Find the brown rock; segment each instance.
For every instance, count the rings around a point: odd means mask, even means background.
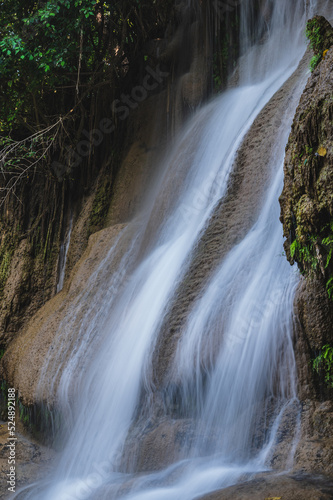
[[[250,480],[239,485],[232,486],[221,491],[216,492],[200,497],[200,500],[271,500],[275,499],[288,500],[328,500],[332,498],[332,482],[321,477],[297,476],[275,476],[267,474],[257,478]]]

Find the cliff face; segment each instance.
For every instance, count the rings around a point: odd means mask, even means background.
[[[309,275],[312,270],[316,271],[317,275],[327,279],[332,273],[329,265],[326,271],[328,242],[323,241],[331,235],[332,229],[330,225],[333,218],[333,147],[333,82],[332,78],[333,64],[333,49],[329,47],[333,44],[332,36],[327,36],[327,41],[321,43],[327,50],[323,59],[314,71],[309,79],[297,110],[286,150],[284,188],[280,199],[281,207],[281,219],[286,239],[285,248],[288,260],[292,263],[297,262],[302,272]],[[319,24],[328,22],[323,18],[317,18]]]
[[[284,245],[287,257],[291,264],[297,263],[300,270],[306,279],[302,282],[299,292],[297,302],[298,315],[312,358],[316,356],[320,348],[326,343],[332,343],[333,339],[332,321],[333,315],[333,302],[328,298],[331,294],[331,278],[333,274],[333,262],[331,258],[333,243],[333,73],[333,29],[323,17],[317,17],[308,22],[308,32],[316,28],[320,47],[324,49],[325,56],[313,72],[309,79],[297,109],[286,150],[284,170],[284,188],[280,198],[282,223],[286,240]]]
[[[292,265],[296,262],[303,276],[296,296],[295,309],[297,323],[296,348],[299,382],[299,395],[303,405],[302,418],[302,436],[296,455],[296,469],[306,470],[310,462],[313,471],[332,474],[333,412],[332,391],[324,380],[324,372],[318,376],[312,369],[312,362],[319,354],[325,344],[333,345],[333,306],[331,284],[333,273],[332,261],[333,205],[333,29],[323,17],[317,17],[308,22],[308,32],[312,41],[311,32],[316,29],[318,45],[312,44],[315,53],[321,60],[310,76],[296,112],[286,151],[284,170],[284,187],[280,198],[281,212],[285,241],[284,245],[287,258]]]

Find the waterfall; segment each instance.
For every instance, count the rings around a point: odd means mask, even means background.
[[[170,154],[161,167],[161,174],[138,217],[120,232],[108,254],[62,321],[57,338],[41,374],[40,399],[46,399],[48,392],[54,394],[66,423],[66,445],[53,476],[18,493],[15,498],[53,500],[115,499],[140,500],[190,500],[218,488],[226,487],[252,474],[269,469],[286,417],[294,423],[294,430],[285,438],[287,445],[283,467],[290,465],[297,440],[299,425],[295,362],[292,343],[293,300],[298,277],[282,255],[282,231],[279,220],[278,197],[282,189],[284,150],[296,106],[307,77],[307,71],[302,71],[295,80],[267,163],[269,181],[263,198],[257,201],[258,212],[255,221],[210,274],[193,301],[162,378],[157,386],[154,365],[165,323],[181,286],[186,280],[201,238],[210,225],[217,205],[226,197],[239,148],[259,113],[294,72],[305,51],[304,28],[308,12],[307,2],[300,0],[267,1],[269,19],[262,25],[252,26],[251,0],[241,2],[243,46],[238,87],[225,92],[197,112],[179,135]],[[136,439],[141,443],[155,419],[175,425],[177,420],[190,423],[183,432],[185,444],[172,462],[156,472],[136,474]]]
[[[59,254],[58,269],[59,267],[59,277],[56,289],[57,293],[61,291],[64,285],[65,274],[67,258],[68,251],[70,243],[72,228],[73,217],[71,212],[70,216],[68,229],[66,233],[64,241],[61,244]]]

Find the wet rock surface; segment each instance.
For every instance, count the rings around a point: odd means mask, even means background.
[[[333,28],[323,17],[315,17],[321,27],[322,45],[327,51],[324,58],[310,76],[296,112],[286,151],[284,170],[284,188],[280,198],[281,210],[281,219],[284,231],[286,256],[292,265],[296,261],[304,276],[300,282],[295,301],[296,336],[295,341],[295,350],[298,373],[299,396],[302,402],[301,426],[301,438],[296,451],[295,460],[295,468],[300,471],[312,471],[333,475],[332,390],[327,387],[322,374],[319,378],[312,369],[312,361],[320,354],[322,346],[333,342],[333,302],[328,296],[327,285],[332,272],[332,264],[329,258],[330,246],[325,244],[325,238],[330,237],[333,218],[333,68]]]
[[[18,491],[21,487],[38,479],[44,479],[47,474],[52,470],[56,457],[56,452],[45,447],[30,438],[27,438],[25,433],[22,428],[21,431],[16,433],[17,440],[15,448],[15,454],[16,491]],[[9,455],[8,436],[9,438],[7,423],[0,420],[0,468],[1,472],[0,479],[0,499],[3,500],[13,498],[13,493],[8,491],[7,476],[9,471],[8,459]]]
[[[333,498],[333,481],[321,476],[293,475],[279,475],[273,476],[268,474],[256,478],[238,485],[232,486],[221,491],[215,492],[200,498],[200,500],[294,500],[329,500]]]
[[[23,404],[30,407],[47,397],[49,402],[53,400],[58,380],[55,375],[61,362],[65,361],[72,351],[76,340],[75,336],[67,337],[66,343],[61,342],[61,334],[64,330],[61,325],[67,313],[67,323],[71,315],[71,304],[80,298],[85,291],[90,277],[97,272],[102,262],[124,225],[116,225],[111,228],[103,230],[92,235],[89,240],[88,246],[81,259],[76,265],[70,278],[62,291],[45,304],[33,318],[26,330],[20,332],[10,346],[2,360],[3,376],[17,392],[18,396]],[[41,372],[46,359],[52,360],[48,370],[48,377],[44,377],[41,391],[37,391],[38,384]],[[99,284],[99,280],[94,280],[93,285],[96,294]],[[85,307],[78,315],[78,320],[86,311]],[[103,272],[108,272],[106,267]],[[94,294],[93,289],[89,293]]]
[[[186,318],[193,303],[209,278],[223,258],[243,237],[255,222],[261,207],[257,200],[262,200],[262,195],[272,174],[266,167],[270,157],[273,153],[274,141],[285,118],[285,110],[291,99],[296,99],[295,107],[299,99],[294,95],[296,82],[301,78],[309,63],[311,56],[309,51],[304,57],[297,70],[273,97],[257,117],[239,149],[235,164],[230,179],[227,194],[216,207],[209,224],[198,243],[192,263],[187,274],[188,278],[180,285],[156,348],[156,385],[162,384],[171,361]],[[200,193],[186,210],[195,211],[200,204],[200,197],[206,197],[206,193]]]
[[[296,112],[286,151],[284,171],[284,188],[280,198],[281,210],[281,219],[284,230],[286,255],[292,264],[296,259],[302,270],[309,271],[314,263],[310,258],[301,258],[304,254],[295,252],[293,256],[290,247],[296,239],[300,245],[307,246],[314,244],[314,249],[309,249],[318,260],[318,272],[326,277],[325,267],[327,252],[320,240],[326,235],[325,230],[333,216],[332,194],[333,190],[333,77],[333,46],[327,53],[324,60],[319,64],[309,79]]]

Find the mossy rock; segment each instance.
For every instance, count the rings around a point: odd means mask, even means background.
[[[333,29],[329,22],[325,18],[321,16],[316,16],[308,21],[306,31],[307,36],[310,41],[310,45],[314,53],[314,56],[310,64],[311,70],[315,69],[321,61],[327,52],[329,48],[333,45]]]

